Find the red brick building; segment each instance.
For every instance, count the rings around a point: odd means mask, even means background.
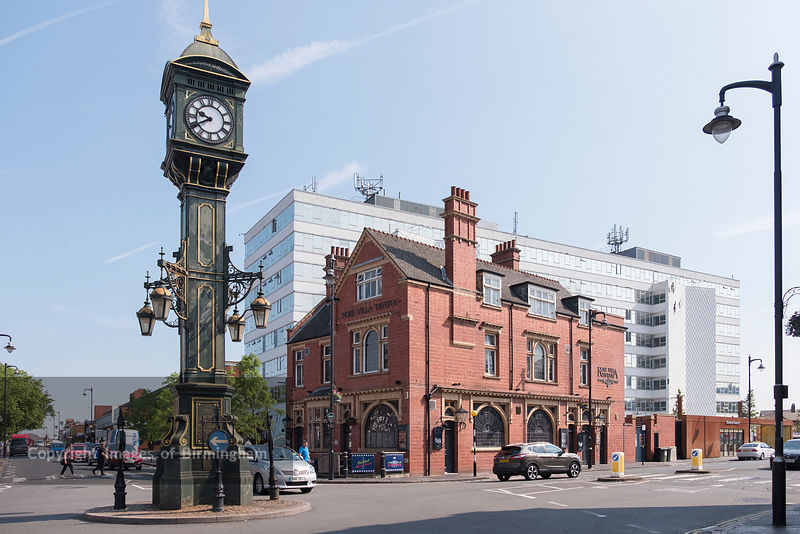
[[[415,475],[472,471],[474,430],[476,438],[478,470],[490,470],[494,454],[506,443],[543,440],[576,451],[589,424],[590,380],[596,433],[594,463],[607,462],[612,451],[621,450],[624,415],[624,319],[608,314],[606,328],[601,328],[602,313],[593,322],[591,364],[589,368],[588,298],[569,294],[558,282],[519,271],[519,251],[513,241],[498,246],[491,263],[476,259],[476,204],[470,200],[468,191],[453,187],[450,196],[444,199],[445,249],[438,248],[366,228],[352,253],[334,248],[327,261],[335,268],[334,317],[335,450],[357,452],[403,451],[406,459],[406,470]],[[287,411],[291,444],[297,449],[301,439],[308,439],[312,454],[323,459],[328,448],[325,420],[329,404],[330,374],[330,298],[326,298],[288,333]]]

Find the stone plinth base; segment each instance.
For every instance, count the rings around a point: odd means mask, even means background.
[[[225,506],[225,512],[213,512],[210,505],[201,505],[186,507],[179,510],[161,510],[150,504],[130,504],[126,510],[117,511],[111,506],[90,509],[85,512],[82,517],[85,521],[109,523],[138,524],[181,524],[240,521],[271,518],[297,514],[311,510],[311,505],[305,501],[289,500],[280,499],[275,501],[265,500],[258,500],[247,506]]]

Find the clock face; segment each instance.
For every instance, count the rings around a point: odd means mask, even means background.
[[[207,143],[216,144],[226,141],[233,132],[234,123],[233,115],[229,107],[223,101],[211,96],[198,96],[188,102],[185,112],[185,120],[188,128],[195,137]]]

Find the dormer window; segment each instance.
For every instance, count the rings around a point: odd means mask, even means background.
[[[483,287],[484,297],[483,302],[486,304],[499,307],[500,305],[501,285],[501,277],[491,273],[483,273]]]
[[[529,313],[535,315],[551,318],[555,319],[555,301],[556,295],[554,291],[533,285],[528,285],[528,292]]]
[[[581,299],[578,302],[579,320],[579,324],[584,326],[588,326],[590,307],[590,301]]]
[[[357,278],[357,300],[360,301],[377,297],[382,296],[382,268],[377,268],[358,273]]]

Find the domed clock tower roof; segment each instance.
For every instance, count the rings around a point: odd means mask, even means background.
[[[229,55],[217,45],[220,42],[213,38],[211,31],[212,24],[209,19],[208,0],[204,1],[204,16],[200,26],[201,34],[196,36],[194,42],[185,48],[179,57],[198,56],[202,56],[214,58],[230,65],[238,69],[235,63]]]

